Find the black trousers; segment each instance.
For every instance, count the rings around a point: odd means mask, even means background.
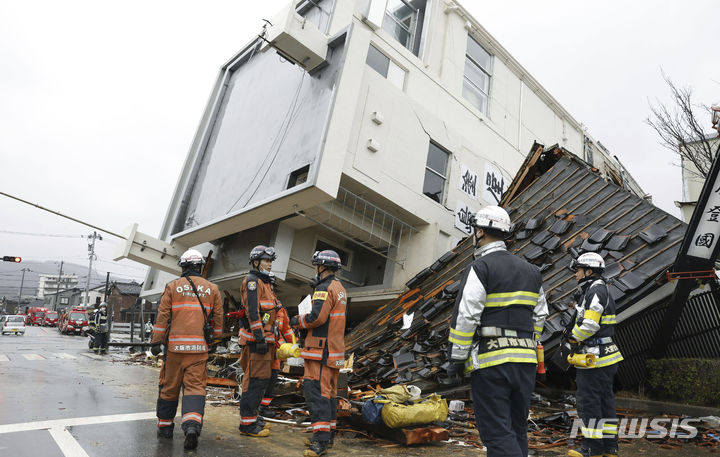
[[[505,363],[471,372],[472,397],[477,427],[488,457],[527,457],[528,453],[527,422],[531,397],[535,385],[536,365],[529,363]]]
[[[268,384],[265,390],[264,395],[260,404],[260,406],[268,407],[271,403],[274,396],[274,388],[277,382],[278,377],[279,373],[279,370],[273,369],[271,371],[271,376],[269,380]]]
[[[578,410],[583,421],[583,447],[589,449],[592,455],[613,452],[618,449],[617,428],[617,417],[614,402],[613,379],[618,369],[618,363],[610,366],[588,369],[576,369],[576,375]]]
[[[95,334],[94,345],[94,350],[101,350],[106,351],[108,346],[108,332],[99,333],[99,332]]]

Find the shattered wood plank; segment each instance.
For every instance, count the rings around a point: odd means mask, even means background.
[[[236,387],[239,385],[236,381],[224,378],[208,377],[207,380],[207,385],[221,387]]]

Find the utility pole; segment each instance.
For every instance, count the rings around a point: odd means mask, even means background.
[[[95,243],[96,239],[102,240],[102,236],[95,231],[90,235],[88,237],[89,240],[93,240],[88,244],[89,260],[89,266],[86,284],[85,293],[85,298],[84,303],[86,307],[89,303],[89,288],[90,280],[92,269],[92,264],[95,257]]]
[[[57,310],[60,298],[59,296],[61,284],[62,270],[64,261],[61,261],[58,279],[57,289],[56,298],[54,303],[53,310]]]
[[[31,270],[27,268],[23,268],[22,270],[21,268],[22,274],[22,276],[20,289],[18,303],[18,309],[20,309],[21,305],[22,292],[24,284],[24,280],[25,272],[31,271]]]

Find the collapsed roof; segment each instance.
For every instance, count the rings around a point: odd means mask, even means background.
[[[507,209],[516,227],[513,237],[508,243],[509,250],[538,266],[542,274],[550,311],[541,339],[547,351],[557,346],[561,333],[571,317],[568,307],[573,303],[577,284],[568,266],[572,257],[584,252],[599,252],[606,260],[606,275],[610,293],[618,305],[618,344],[627,358],[624,383],[637,383],[643,372],[644,356],[659,324],[658,320],[638,326],[636,317],[667,302],[675,287],[668,283],[665,274],[676,258],[687,227],[683,222],[599,175],[598,170],[560,147],[555,146],[548,148],[536,143],[503,198],[501,205]],[[349,380],[350,385],[359,387],[376,383],[411,382],[426,388],[447,382],[445,349],[452,310],[462,274],[473,258],[472,239],[468,237],[408,282],[406,292],[380,308],[346,336],[347,353],[355,352],[355,369]],[[623,336],[623,320],[635,322],[634,333]]]

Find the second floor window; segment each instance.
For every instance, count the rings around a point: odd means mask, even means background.
[[[391,35],[406,48],[416,55],[419,53],[420,42],[426,4],[426,0],[388,0],[385,17],[381,28]]]
[[[423,194],[439,203],[443,203],[444,190],[447,177],[447,171],[448,153],[435,144],[431,142],[429,148],[426,165],[425,175],[423,189]]]
[[[472,103],[482,114],[487,114],[491,73],[492,56],[474,39],[468,36],[463,85],[463,97]]]

